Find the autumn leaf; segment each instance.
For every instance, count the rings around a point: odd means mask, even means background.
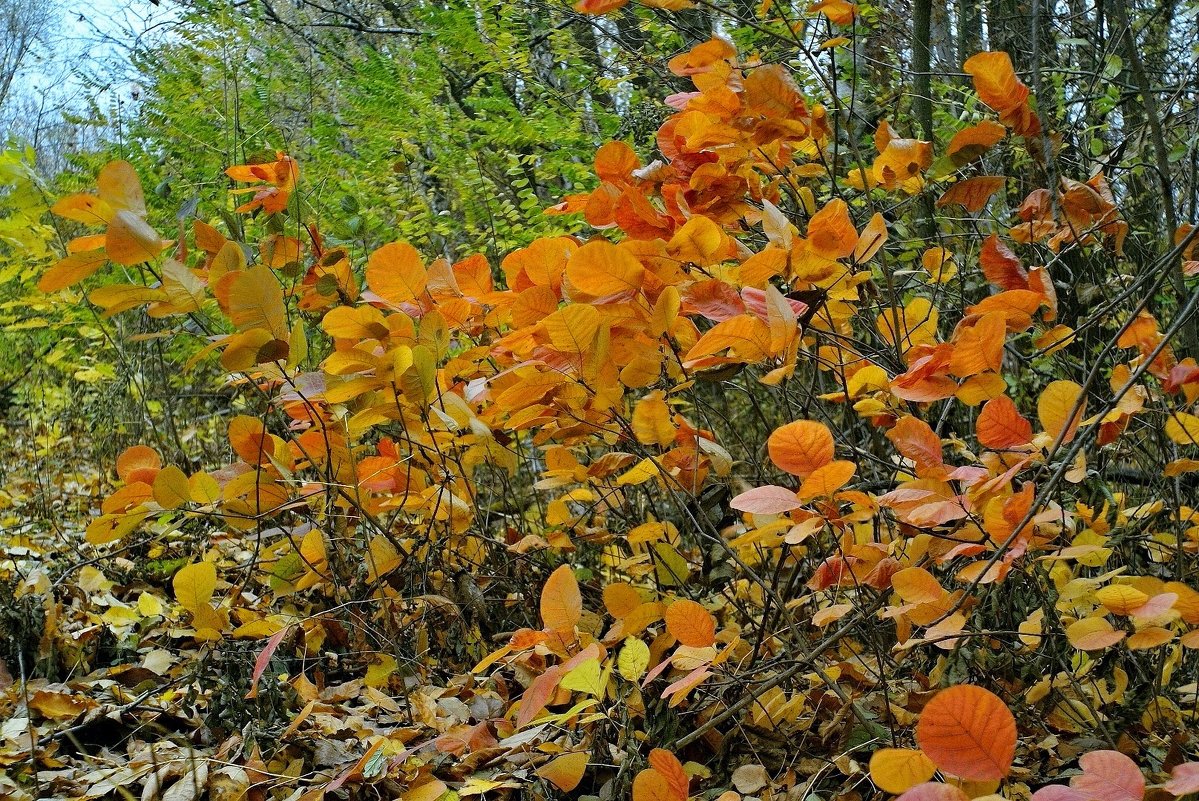
[[[766,515],[781,514],[802,507],[802,503],[795,492],[784,487],[774,486],[765,486],[745,491],[733,498],[729,503],[732,508],[743,512]]]
[[[582,600],[581,593],[573,572],[569,565],[561,565],[551,575],[543,587],[540,604],[541,616],[547,630],[562,632],[572,632],[580,619],[582,611]]]
[[[1082,774],[1071,779],[1071,787],[1080,792],[1087,798],[1102,798],[1106,801],[1142,801],[1145,793],[1145,780],[1140,770],[1132,759],[1118,751],[1108,750],[1088,752],[1079,758],[1079,765],[1082,769]]]
[[[414,301],[424,293],[428,280],[428,274],[420,255],[411,245],[405,242],[393,242],[375,250],[369,257],[366,270],[366,282],[374,292],[390,304],[398,305]]]
[[[703,648],[712,645],[715,641],[715,621],[711,613],[701,605],[688,599],[682,599],[674,602],[667,607],[665,615],[667,630],[686,647]]]
[[[1086,401],[1083,388],[1075,382],[1067,380],[1058,380],[1047,385],[1038,399],[1038,416],[1044,431],[1056,440],[1060,437],[1063,444],[1071,441],[1085,413]]]
[[[1006,52],[993,51],[975,54],[966,60],[963,66],[964,71],[972,76],[975,88],[983,102],[1001,114],[1009,113],[1025,104],[1029,96],[1029,88],[1016,76],[1011,59]]]
[[[116,464],[117,473],[121,480],[130,484],[139,482],[148,483],[153,483],[161,467],[161,459],[156,451],[146,445],[135,445],[126,449],[117,457]]]
[[[805,477],[817,469],[831,462],[834,457],[834,443],[832,435],[827,426],[819,422],[807,420],[799,420],[785,425],[772,433],[768,439],[767,444],[770,459],[778,468],[794,475]]]
[[[215,566],[210,562],[200,562],[185,566],[176,573],[172,580],[172,584],[176,599],[184,608],[194,613],[199,610],[207,607],[216,587],[217,577]]]
[[[1027,445],[1032,441],[1033,435],[1031,423],[1020,414],[1013,401],[1007,395],[1002,395],[985,403],[976,422],[976,434],[980,443],[988,448],[999,450],[1017,448]]]
[[[589,762],[589,755],[584,750],[559,756],[537,769],[537,775],[548,781],[560,790],[568,793],[574,790],[581,782]]]
[[[1005,703],[997,696],[985,689],[969,685],[958,685],[939,692],[923,709],[916,730],[916,738],[920,748],[941,770],[967,780],[980,781],[1005,778],[1010,771],[1017,741],[1015,719]]]
[[[1199,792],[1199,762],[1189,762],[1177,765],[1172,769],[1171,778],[1164,786],[1165,790],[1175,796],[1179,796]]]
[[[579,248],[570,258],[566,268],[566,276],[572,288],[591,297],[600,298],[640,289],[645,269],[629,251],[603,239],[596,239]]]
[[[947,154],[956,166],[963,166],[979,158],[1006,136],[1006,130],[1003,126],[989,120],[985,120],[975,125],[969,126],[959,131],[954,135],[946,149]]]
[[[1006,178],[1002,176],[975,176],[954,184],[937,199],[935,206],[960,205],[973,214],[982,210],[994,194],[1003,188],[1006,182]]]
[[[879,788],[891,794],[902,794],[914,787],[931,779],[936,771],[936,765],[922,752],[918,750],[899,748],[885,748],[875,752],[869,763],[870,777]]]

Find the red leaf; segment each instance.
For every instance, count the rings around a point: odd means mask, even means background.
[[[258,656],[252,674],[250,687],[244,698],[249,699],[257,698],[258,683],[272,656],[289,630],[290,625],[284,627],[269,638],[265,646]]]

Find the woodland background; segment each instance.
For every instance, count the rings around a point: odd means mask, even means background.
[[[1199,791],[1199,527],[1195,525],[1198,356],[1193,223],[1199,218],[1199,5],[1194,0],[634,3],[198,0],[98,4],[0,0],[0,797],[24,798],[831,798],[1142,800]],[[670,341],[682,368],[624,387],[603,409],[566,391],[509,429],[517,410],[460,412],[487,446],[461,442],[459,409],[426,398],[433,386],[469,397],[453,359],[522,326],[476,304],[436,354],[437,377],[398,421],[424,420],[448,487],[470,486],[466,512],[410,509],[360,472],[349,479],[330,466],[335,452],[384,459],[405,451],[395,418],[339,451],[278,466],[301,429],[287,426],[286,391],[261,350],[245,364],[204,353],[205,336],[248,327],[229,314],[227,296],[176,308],[163,295],[98,303],[97,286],[160,286],[157,269],[122,259],[86,282],[42,290],[78,235],[95,232],[50,208],[75,193],[91,192],[106,164],[126,161],[144,188],[144,217],[205,282],[221,243],[244,243],[241,266],[266,263],[287,289],[289,324],[308,325],[306,369],[353,347],[323,313],[356,307],[364,267],[389,242],[410,242],[426,265],[471,263],[496,284],[484,307],[538,284],[529,265],[561,236],[657,240],[626,221],[599,223],[585,200],[598,186],[645,187],[654,161],[685,160],[659,132],[696,90],[712,107],[745,91],[740,72],[777,64],[798,126],[770,128],[773,111],[731,127],[759,145],[762,187],[714,182],[718,256],[678,257],[685,214],[646,188],[672,259],[702,268],[679,279],[682,318],[696,319]],[[843,261],[857,279],[782,270],[755,282],[797,302],[788,352],[726,344],[700,354],[695,343],[723,319],[689,288],[702,275],[729,287],[736,304],[750,254],[817,243],[817,211],[844,203],[852,240],[824,262]],[[1025,327],[999,324],[999,362],[936,376],[954,385],[941,397],[903,394],[937,344],[964,352],[978,302],[1046,275]],[[819,468],[804,428],[795,448],[775,446],[797,419],[831,431],[838,457],[857,466],[826,492],[798,488]],[[282,487],[283,513],[203,502],[196,484],[224,489],[247,470]],[[298,164],[298,180],[265,178],[284,206],[239,210],[250,197],[236,165]],[[979,425],[982,403],[1009,396],[1038,431],[997,438]],[[525,333],[576,362],[567,373],[594,394],[586,357],[600,346],[563,346],[543,317]],[[1016,68],[996,91],[962,66],[978,52],[1006,52]],[[940,201],[976,172],[1001,177],[982,197]],[[319,300],[302,294],[343,253],[347,270]],[[585,438],[566,418],[624,425],[621,436]],[[955,134],[989,119],[1000,133],[955,150]],[[163,502],[158,477],[192,477],[176,506]],[[551,309],[605,304],[563,291],[560,267]],[[357,340],[393,357],[394,344],[365,322]],[[928,707],[952,721],[950,746],[938,748]],[[373,536],[363,522],[379,501],[394,529]],[[945,687],[985,687],[987,695],[936,695]],[[372,502],[334,497],[356,481]],[[964,510],[920,511],[928,496]]]

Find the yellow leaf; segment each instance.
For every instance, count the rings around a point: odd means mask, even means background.
[[[228,316],[238,330],[244,332],[253,329],[264,329],[275,339],[286,340],[290,334],[286,323],[282,286],[269,268],[260,264],[234,277],[228,296]]]
[[[652,459],[647,458],[642,460],[632,468],[617,478],[617,484],[622,486],[631,485],[638,485],[646,482],[658,476],[660,473],[658,466]]]
[[[935,764],[920,750],[900,748],[884,748],[874,753],[869,764],[870,777],[878,787],[888,793],[897,795],[905,792],[912,787],[925,782],[932,778],[936,770]]]
[[[596,697],[602,697],[604,690],[604,683],[601,676],[601,667],[597,658],[591,658],[582,662],[561,678],[560,687],[568,690],[585,692]]]
[[[1192,445],[1199,444],[1199,416],[1183,412],[1175,412],[1166,420],[1165,431],[1167,435],[1174,443],[1182,445]]]
[[[387,654],[381,654],[375,656],[368,666],[364,680],[368,687],[380,688],[386,685],[390,677],[396,670],[398,666],[395,658]]]
[[[207,607],[216,587],[217,577],[215,566],[209,562],[200,562],[185,566],[175,574],[172,583],[176,599],[179,603],[194,614],[199,609]]]
[[[618,670],[623,678],[631,682],[639,681],[644,674],[648,667],[651,656],[650,648],[641,640],[634,638],[627,638],[618,658]]]
[[[137,604],[138,610],[143,617],[159,616],[163,614],[164,607],[160,600],[155,596],[143,591],[139,596]]]
[[[1038,400],[1038,417],[1045,432],[1055,439],[1060,436],[1063,444],[1071,441],[1085,411],[1086,401],[1082,387],[1073,381],[1060,380],[1049,383],[1041,394]]]
[[[710,264],[718,254],[724,242],[724,235],[717,224],[705,216],[694,216],[674,234],[668,246],[668,251],[682,262],[688,262],[703,266]]]
[[[191,493],[188,479],[181,469],[172,464],[158,472],[154,479],[153,486],[154,500],[165,509],[174,509],[187,503],[191,500]]]
[[[1147,594],[1129,585],[1109,585],[1098,590],[1095,594],[1096,598],[1108,611],[1118,615],[1127,615],[1144,604],[1150,599]]]
[[[601,322],[601,316],[594,307],[586,304],[572,304],[562,308],[545,318],[542,322],[554,348],[565,354],[577,355],[589,352],[594,346]]]
[[[644,268],[628,249],[619,247],[604,239],[595,239],[573,253],[566,267],[566,276],[574,290],[593,297],[605,297],[628,291],[640,289],[644,275]]]
[[[635,437],[641,444],[655,444],[666,448],[674,441],[677,431],[671,419],[671,414],[662,392],[658,391],[645,396],[636,404],[632,417],[632,426]]]

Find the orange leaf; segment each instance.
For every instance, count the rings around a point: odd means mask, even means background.
[[[632,172],[641,167],[641,161],[633,149],[623,141],[610,141],[601,146],[596,152],[594,159],[595,174],[603,181],[614,183],[630,180]]]
[[[840,259],[852,254],[858,241],[858,236],[849,214],[847,205],[843,200],[835,199],[827,204],[810,219],[807,231],[807,240],[812,251],[825,259]]]
[[[148,484],[153,482],[161,467],[161,459],[155,450],[145,445],[134,445],[122,452],[118,457],[116,463],[116,469],[119,477],[127,483],[143,482]]]
[[[807,420],[798,420],[776,429],[770,436],[767,442],[769,457],[775,465],[786,472],[803,477],[832,461],[834,457],[834,440],[827,426],[819,422]]]
[[[566,275],[573,290],[598,298],[641,289],[645,269],[629,250],[619,247],[604,239],[596,239],[575,251],[567,264]]]
[[[563,792],[571,792],[580,784],[589,761],[589,756],[587,752],[581,751],[562,755],[537,769],[536,774],[550,782]]]
[[[554,571],[544,585],[541,596],[540,609],[543,622],[547,630],[571,633],[581,617],[582,609],[581,593],[573,572],[570,566],[564,564]]]
[[[105,253],[111,261],[126,266],[138,265],[156,258],[168,243],[163,241],[156,231],[141,217],[129,210],[121,210],[116,212],[108,227],[105,239]]]
[[[417,250],[406,242],[394,242],[382,246],[370,255],[366,270],[366,279],[370,289],[389,303],[396,305],[413,301],[425,291],[429,275]]]
[[[721,322],[706,332],[685,355],[685,363],[731,349],[734,357],[747,362],[753,362],[762,359],[770,351],[771,340],[769,325],[755,314],[739,314]]]
[[[873,163],[872,168],[876,180],[886,188],[893,189],[907,181],[918,176],[932,164],[932,146],[930,142],[912,139],[890,138],[885,146]]]
[[[991,234],[984,242],[980,255],[980,263],[984,274],[988,281],[1005,290],[1028,289],[1028,275],[1017,257],[1007,245],[1000,241],[997,235]]]
[[[947,148],[947,154],[956,166],[963,166],[980,157],[988,150],[1006,136],[1006,129],[1001,125],[990,120],[986,120],[978,124],[967,127],[954,135]]]
[[[822,466],[813,471],[803,482],[798,493],[800,499],[806,501],[824,497],[830,497],[852,479],[856,472],[857,466],[854,462],[843,460],[837,460]]]
[[[574,5],[574,10],[580,13],[595,15],[601,15],[617,9],[621,8],[627,4],[629,0],[579,0]]]
[[[846,0],[820,0],[808,8],[809,13],[822,13],[834,24],[846,26],[851,24],[857,12],[857,5]]]
[[[103,266],[107,258],[102,248],[69,254],[45,272],[36,285],[40,292],[51,293],[72,286],[91,276]]]
[[[1032,315],[1042,305],[1044,298],[1040,293],[1029,290],[1008,290],[985,298],[978,303],[967,308],[967,315],[982,315],[994,311],[1000,311],[1005,315],[1007,330],[1012,333],[1027,330],[1032,324]]]
[[[266,431],[262,422],[256,418],[245,415],[240,415],[230,421],[228,432],[231,446],[236,454],[247,463],[256,465],[266,460],[273,447],[270,435]]]
[[[917,475],[922,478],[941,478],[945,475],[942,451],[943,444],[940,438],[925,421],[911,415],[907,415],[902,418],[887,432],[886,436],[903,456],[911,460],[915,465]]]
[[[981,411],[976,424],[976,431],[979,442],[987,448],[1001,450],[1027,445],[1032,439],[1033,433],[1031,423],[1021,415],[1012,400],[1005,394],[986,402]]]
[[[992,311],[974,320],[963,320],[956,330],[952,342],[954,348],[948,368],[953,375],[964,378],[984,372],[1000,372],[1002,365],[1003,348],[1007,326],[1005,313],[1001,311]]]
[[[554,665],[533,680],[521,697],[516,719],[517,728],[521,728],[533,720],[546,706],[552,699],[565,672],[561,665]]]
[[[685,646],[696,648],[702,648],[712,645],[715,641],[715,621],[710,612],[697,602],[685,599],[673,602],[666,610],[665,620],[668,631]]]
[[[676,794],[663,774],[652,768],[648,768],[638,773],[634,780],[632,790],[632,801],[681,801]]]
[[[976,176],[954,184],[935,201],[938,208],[952,204],[960,205],[973,214],[982,210],[993,194],[1003,188],[1006,182],[1006,178],[1002,176]]]
[[[853,254],[854,263],[862,264],[872,258],[885,243],[888,235],[886,221],[882,214],[875,213],[862,231],[857,241]]]
[[[980,98],[993,109],[1001,113],[1011,111],[1024,105],[1029,97],[1029,88],[1016,76],[1010,56],[1004,51],[981,52],[968,59],[963,66],[964,71],[972,76],[975,88]]]
[[[916,730],[917,744],[941,770],[964,779],[980,781],[1002,779],[1008,775],[1014,757],[1017,735],[1014,716],[999,697],[985,689],[969,685],[958,685],[938,693],[922,711]]]
[[[689,788],[689,779],[683,766],[674,754],[667,750],[659,748],[651,749],[648,760],[651,767],[664,777],[671,790],[676,801],[686,801]]]
[[[603,590],[603,600],[608,611],[614,618],[621,619],[627,616],[642,604],[640,593],[631,585],[621,582],[606,585]]]
[[[946,591],[932,574],[920,567],[911,567],[896,572],[891,578],[891,586],[905,603],[914,604],[925,604],[938,602],[946,595]]]

